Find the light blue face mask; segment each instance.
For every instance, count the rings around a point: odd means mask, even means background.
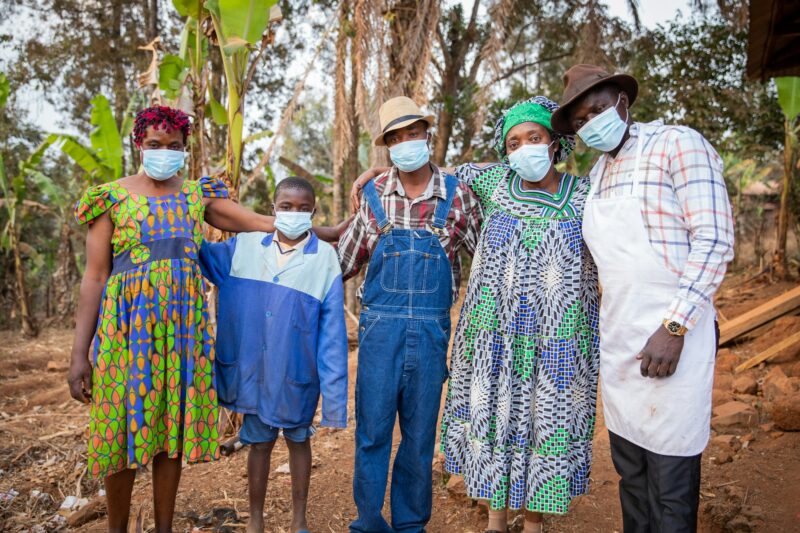
[[[610,107],[586,123],[576,132],[586,145],[592,148],[605,152],[609,152],[618,146],[621,142],[627,128],[627,115],[625,120],[622,119],[616,109],[621,97],[621,93],[615,106]]]
[[[393,163],[401,170],[405,172],[411,172],[416,170],[428,163],[430,155],[427,139],[421,140],[406,141],[389,147],[390,157]]]
[[[306,232],[311,229],[312,225],[311,219],[313,212],[276,211],[275,212],[275,227],[285,236],[290,239],[296,239],[301,236]]]
[[[173,176],[184,167],[187,154],[183,151],[166,149],[148,149],[142,151],[144,172],[151,178],[158,181],[165,181]]]
[[[530,182],[539,182],[546,176],[552,165],[552,160],[549,151],[549,145],[543,144],[526,144],[509,154],[509,166],[524,180]]]

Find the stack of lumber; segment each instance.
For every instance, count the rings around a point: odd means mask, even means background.
[[[723,323],[720,327],[720,337],[719,344],[723,345],[757,329],[783,316],[800,311],[800,286],[799,286],[737,317]],[[785,349],[800,341],[800,332],[779,342],[738,366],[735,370],[738,373],[768,360]]]

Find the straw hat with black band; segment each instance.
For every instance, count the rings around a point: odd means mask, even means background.
[[[434,115],[425,115],[413,100],[404,96],[398,96],[383,103],[379,110],[379,118],[381,131],[373,140],[374,146],[385,146],[384,137],[386,133],[403,128],[421,120],[427,122],[429,129],[434,123]]]
[[[555,132],[566,134],[575,134],[575,130],[569,120],[569,110],[580,98],[593,89],[601,85],[612,83],[616,85],[627,94],[629,107],[633,105],[638,93],[638,81],[628,74],[610,74],[597,66],[586,64],[573,65],[564,75],[563,79],[565,87],[559,108],[554,112],[551,118],[551,124]]]

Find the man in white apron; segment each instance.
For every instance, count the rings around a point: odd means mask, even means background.
[[[619,486],[625,532],[695,532],[699,499],[701,454],[708,441],[716,341],[713,296],[733,255],[733,232],[731,211],[718,154],[699,133],[687,127],[632,121],[628,109],[637,98],[638,82],[626,74],[612,75],[593,65],[575,65],[564,74],[565,88],[561,106],[552,116],[552,127],[561,134],[578,134],[586,145],[604,152],[591,171],[592,187],[584,214],[583,235],[597,265],[603,294],[599,318],[602,398],[614,465],[621,478]]]

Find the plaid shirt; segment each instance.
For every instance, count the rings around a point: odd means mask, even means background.
[[[733,257],[733,218],[722,171],[722,160],[711,145],[697,132],[687,127],[665,125],[658,120],[645,125],[648,129],[643,147],[640,183],[643,198],[641,210],[651,245],[666,268],[680,276],[679,287],[669,308],[665,312],[665,319],[676,321],[690,329],[695,326],[705,309],[713,306],[713,296],[723,279],[727,264]],[[596,197],[603,198],[631,194],[638,136],[643,123],[632,123],[629,137],[615,159],[604,153],[590,172],[592,183],[601,178]]]
[[[445,180],[438,167],[432,165],[434,172],[426,190],[421,196],[412,200],[406,195],[395,166],[375,179],[375,185],[388,219],[397,229],[428,229],[433,221],[436,204],[446,199]],[[461,261],[458,252],[463,245],[471,255],[475,250],[480,232],[481,214],[478,200],[467,186],[459,182],[445,227],[446,233],[439,238],[452,267],[454,296],[458,294],[461,276]],[[344,280],[354,277],[370,257],[377,244],[380,235],[375,218],[362,196],[360,208],[354,219],[339,240],[338,251]],[[363,284],[358,291],[359,297],[363,292]]]

